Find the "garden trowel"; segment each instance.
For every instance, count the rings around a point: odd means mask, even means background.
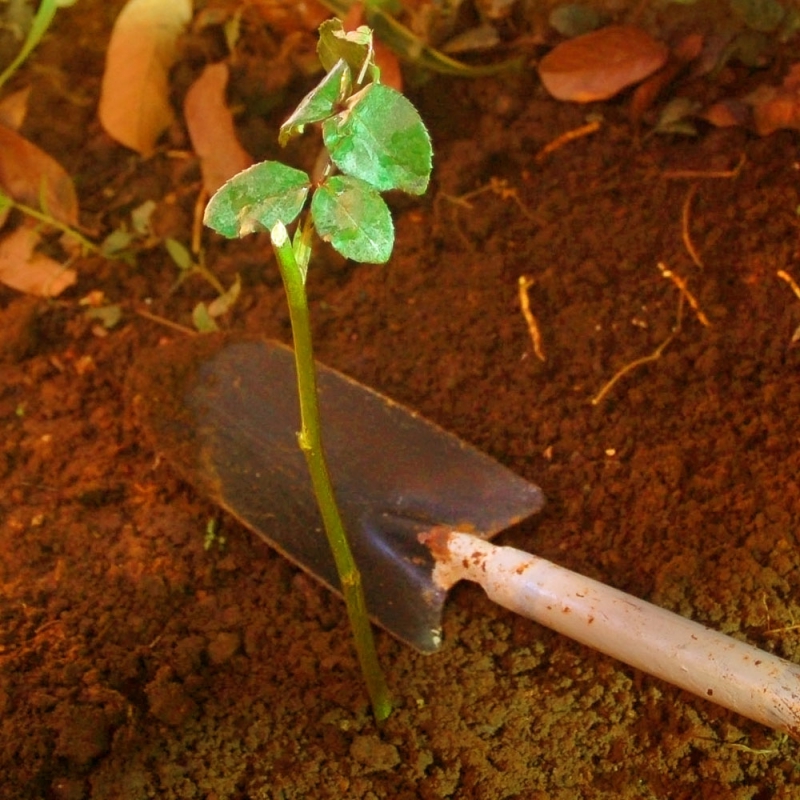
[[[462,578],[481,583],[491,600],[655,676],[795,737],[800,733],[800,667],[794,664],[518,549],[491,545],[489,538],[540,510],[544,501],[541,490],[489,457],[410,410],[331,369],[317,365],[324,444],[338,503],[362,579],[369,615],[385,629],[423,652],[434,652],[441,644],[441,619],[447,591]],[[265,340],[233,341],[206,335],[159,348],[141,359],[130,381],[134,410],[159,451],[187,482],[219,504],[293,562],[338,593],[339,582],[297,439],[299,416],[293,351],[280,343]]]

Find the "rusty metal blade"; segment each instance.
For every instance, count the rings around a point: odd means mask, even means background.
[[[440,646],[441,613],[446,594],[432,581],[433,558],[416,536],[440,524],[488,538],[541,509],[543,492],[488,456],[406,408],[331,369],[317,365],[324,444],[338,502],[362,578],[369,613],[375,621],[401,639],[428,653]],[[183,478],[269,542],[275,549],[338,593],[339,582],[296,437],[299,415],[292,350],[277,342],[261,340],[227,342],[224,338],[203,336],[159,348],[140,360],[129,385],[135,412],[156,447]]]

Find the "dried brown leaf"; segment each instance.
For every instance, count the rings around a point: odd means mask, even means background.
[[[761,86],[745,98],[745,102],[752,107],[754,127],[759,135],[766,136],[780,129],[791,129],[800,130],[800,64],[795,64],[790,69],[781,87]]]
[[[0,123],[14,130],[19,130],[26,116],[31,87],[28,86],[3,97],[0,101]]]
[[[169,100],[168,73],[177,56],[177,40],[192,16],[192,0],[129,0],[116,20],[108,48],[101,90],[99,113],[101,124],[116,141],[146,156],[152,152],[159,137],[173,121],[173,112]]]
[[[693,33],[683,36],[673,48],[672,55],[678,60],[687,63],[696,60],[701,56],[705,42],[705,37],[699,33]]]
[[[736,127],[740,126],[745,127],[749,125],[751,121],[751,111],[744,103],[736,99],[725,99],[716,102],[702,112],[699,116],[711,124],[717,127]]]
[[[642,80],[663,66],[668,56],[668,47],[654,39],[642,29],[632,26],[619,25],[607,27],[561,43],[543,58],[539,65],[539,72],[542,82],[549,93],[558,99],[582,103],[608,99],[627,87]]]
[[[700,34],[689,34],[679,41],[663,66],[640,84],[633,93],[630,106],[629,115],[637,130],[645,113],[651,108],[662,93],[687,67],[689,63],[699,57],[702,50],[703,38]]]
[[[304,0],[300,3],[295,0],[253,0],[252,4],[270,27],[285,35],[299,31],[316,32],[322,22],[331,16],[330,10],[316,0]]]
[[[184,115],[194,150],[200,159],[204,188],[212,195],[224,182],[253,164],[253,160],[240,144],[236,134],[232,115],[226,103],[225,93],[229,75],[228,66],[222,63],[208,65],[187,92],[184,104]]]
[[[0,282],[12,288],[25,293],[42,297],[55,297],[77,281],[77,275],[75,271],[36,251],[40,236],[33,227],[22,226],[0,239]]]
[[[72,179],[55,159],[11,129],[0,124],[0,188],[15,200],[43,210],[54,218],[69,225],[76,225],[78,218],[78,202]]]

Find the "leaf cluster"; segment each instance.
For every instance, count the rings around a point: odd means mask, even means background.
[[[286,227],[299,218],[308,205],[308,218],[319,236],[347,258],[366,263],[384,263],[389,259],[394,243],[394,228],[389,210],[380,193],[397,189],[418,196],[426,191],[432,167],[432,149],[429,135],[415,107],[401,93],[380,83],[380,73],[375,63],[370,29],[365,27],[346,33],[340,20],[334,18],[322,24],[317,53],[327,73],[279,130],[279,144],[284,145],[311,125],[319,125],[328,160],[321,179],[314,182],[307,173],[276,161],[265,161],[244,170],[221,187],[210,200],[205,213],[205,224],[227,238],[237,238],[258,231],[270,231],[279,223]],[[310,257],[306,216],[296,229],[293,244],[297,260],[304,274]]]

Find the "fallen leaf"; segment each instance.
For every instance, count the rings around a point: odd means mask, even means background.
[[[184,115],[194,150],[200,160],[204,187],[209,194],[213,194],[224,183],[238,173],[252,165],[253,160],[240,144],[236,134],[232,115],[226,103],[225,93],[229,75],[228,66],[223,63],[207,65],[202,74],[188,90],[184,104]]]
[[[28,101],[32,87],[28,86],[2,98],[0,101],[0,123],[14,130],[19,130],[23,122],[27,112]]]
[[[11,129],[0,124],[0,188],[13,199],[42,210],[54,218],[69,225],[76,225],[78,217],[78,202],[72,179],[55,159]]]
[[[460,55],[466,53],[492,49],[498,45],[500,41],[498,29],[486,22],[478,26],[473,27],[447,40],[440,48],[442,52]]]
[[[698,102],[687,97],[678,96],[673,98],[664,105],[653,129],[654,133],[667,134],[697,135],[697,130],[692,118],[700,112],[700,106]]]
[[[673,49],[665,64],[637,87],[633,94],[630,105],[629,116],[637,130],[645,113],[651,108],[661,93],[686,69],[690,62],[698,58],[702,51],[703,43],[703,37],[699,34],[688,34]]]
[[[192,320],[196,330],[202,333],[210,333],[218,331],[219,327],[210,313],[206,304],[202,302],[198,302],[194,308],[192,314]]]
[[[277,31],[285,36],[299,31],[316,32],[322,22],[331,16],[331,12],[319,0],[304,0],[300,3],[295,0],[254,0],[253,4],[270,28]]]
[[[724,99],[713,104],[702,112],[699,116],[716,127],[735,127],[740,126],[745,127],[750,124],[752,115],[750,110],[742,101],[735,99]]]
[[[752,107],[754,127],[759,135],[766,136],[780,129],[800,129],[800,64],[793,64],[780,87],[760,86],[743,100]]]
[[[784,92],[776,87],[760,87],[745,99],[748,104],[752,106],[754,127],[760,136],[766,136],[780,129],[800,129],[800,97],[793,93]]]
[[[478,4],[482,13],[488,20],[496,20],[505,19],[509,17],[511,13],[512,6],[516,4],[516,0],[484,0]]]
[[[174,115],[169,100],[168,73],[177,56],[177,40],[192,17],[192,0],[129,0],[115,22],[108,49],[99,105],[99,118],[104,128],[116,141],[146,156],[152,152],[159,137],[173,121]]]
[[[114,304],[95,308],[91,308],[86,311],[86,317],[99,321],[102,325],[103,329],[109,330],[115,327],[122,318],[122,308],[118,305]]]
[[[640,28],[620,25],[607,27],[563,42],[557,46],[540,61],[539,68],[540,77],[548,92],[557,99],[584,103],[607,99],[615,95],[628,86],[642,80],[663,66],[668,56],[668,48]]]
[[[234,282],[227,291],[220,295],[208,304],[207,308],[209,315],[213,318],[221,316],[228,312],[236,302],[240,295],[241,291],[241,283],[239,275],[237,274]]]
[[[23,225],[7,235],[0,240],[0,282],[12,288],[27,294],[43,297],[55,297],[77,281],[77,275],[75,271],[36,251],[40,238],[35,228]]]

